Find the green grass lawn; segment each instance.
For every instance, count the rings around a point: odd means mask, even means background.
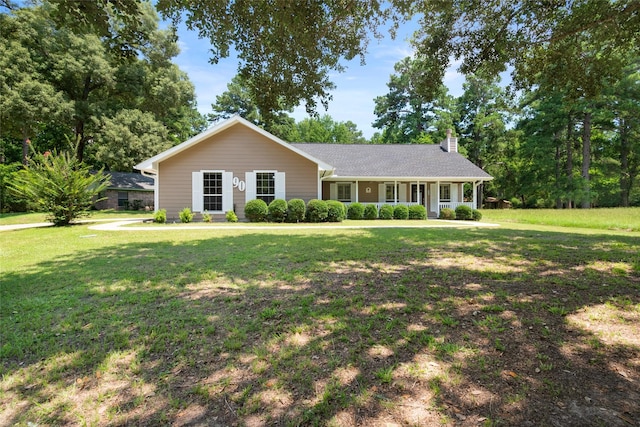
[[[43,213],[0,213],[0,225],[29,224],[47,222],[46,218],[47,214]],[[82,220],[103,219],[137,218],[146,217],[152,218],[153,214],[152,212],[139,211],[126,211],[103,210],[99,211],[91,211],[88,217],[79,218]]]
[[[640,231],[640,208],[597,208],[593,209],[573,209],[569,210],[543,209],[532,209],[482,210],[483,221],[496,222],[548,225],[564,227],[602,229],[630,231]]]
[[[503,217],[500,228],[450,228],[241,230],[237,229],[102,232],[89,229],[87,225],[2,232],[0,236],[0,418],[7,425],[259,425],[525,425],[633,425],[640,417],[640,233],[509,224]],[[485,210],[488,222],[499,219]]]

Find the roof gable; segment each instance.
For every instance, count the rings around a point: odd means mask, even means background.
[[[153,173],[157,172],[157,164],[178,154],[217,134],[236,125],[242,125],[264,136],[274,142],[317,164],[320,169],[328,170],[332,169],[332,166],[304,151],[284,141],[270,133],[237,115],[215,125],[201,133],[169,149],[134,166],[134,168],[144,172]]]

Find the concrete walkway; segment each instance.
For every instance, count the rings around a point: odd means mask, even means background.
[[[170,224],[147,226],[134,226],[133,224],[151,220],[147,219],[125,219],[121,220],[107,219],[82,220],[77,222],[83,224],[100,222],[100,224],[89,225],[88,229],[99,231],[167,231],[172,230],[176,231],[193,230],[284,230],[307,229],[357,229],[380,228],[443,228],[496,227],[500,225],[495,224],[471,221],[459,221],[437,220],[416,221],[416,224],[393,224],[393,221],[374,221],[370,224],[349,225],[341,224],[329,225],[299,224],[258,226],[245,223],[218,225],[214,224],[200,225],[175,225]],[[49,227],[53,225],[53,223],[41,223],[0,225],[0,231],[19,230],[23,229]]]
[[[381,223],[378,221],[369,225],[348,225],[336,223],[335,225],[327,225],[299,224],[258,226],[245,223],[218,225],[213,224],[201,225],[178,225],[174,226],[171,224],[147,226],[133,226],[132,224],[142,222],[142,220],[123,220],[104,224],[92,225],[87,228],[92,230],[105,231],[134,231],[201,230],[284,230],[307,229],[357,229],[380,228],[440,228],[444,227],[453,228],[486,227],[498,227],[498,224],[494,224],[471,221],[456,221],[438,220],[416,221],[418,223],[409,225],[403,224],[393,224],[393,221],[385,221]]]

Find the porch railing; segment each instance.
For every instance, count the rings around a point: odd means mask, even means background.
[[[475,208],[474,203],[472,202],[440,202],[439,205],[439,210],[441,210],[445,208],[449,208],[455,210],[457,207],[461,205],[465,205],[473,209]]]
[[[386,204],[394,206],[399,205],[405,205],[407,206],[416,205],[420,203],[412,202],[396,202],[398,203],[390,202],[360,202],[361,204],[366,205],[371,204],[375,205],[378,210],[379,210],[381,206]],[[343,204],[347,207],[354,202],[343,202]]]

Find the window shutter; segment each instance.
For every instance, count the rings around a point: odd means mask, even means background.
[[[204,207],[203,196],[203,176],[202,172],[192,172],[192,212],[202,212]]]
[[[332,200],[338,200],[337,187],[337,183],[330,183],[330,194],[329,199]]]
[[[286,191],[285,176],[285,172],[276,172],[274,177],[275,183],[275,198],[277,199],[281,199],[286,200]]]
[[[430,187],[430,211],[433,212],[437,212],[438,206],[438,191],[439,189],[437,184],[431,182]]]
[[[398,201],[401,202],[407,202],[407,184],[405,183],[401,183],[399,184],[399,188]]]
[[[223,212],[233,211],[233,172],[222,172],[222,187],[223,191],[222,204],[222,208]]]
[[[352,202],[357,201],[356,198],[356,185],[355,183],[351,183],[350,201]]]
[[[450,190],[451,202],[458,202],[458,184],[451,184],[450,186]]]
[[[385,203],[386,201],[386,184],[382,183],[378,185],[378,198],[380,203]]]
[[[255,172],[245,172],[245,181],[246,185],[245,190],[245,197],[246,197],[245,201],[248,202],[256,198],[256,177]]]

